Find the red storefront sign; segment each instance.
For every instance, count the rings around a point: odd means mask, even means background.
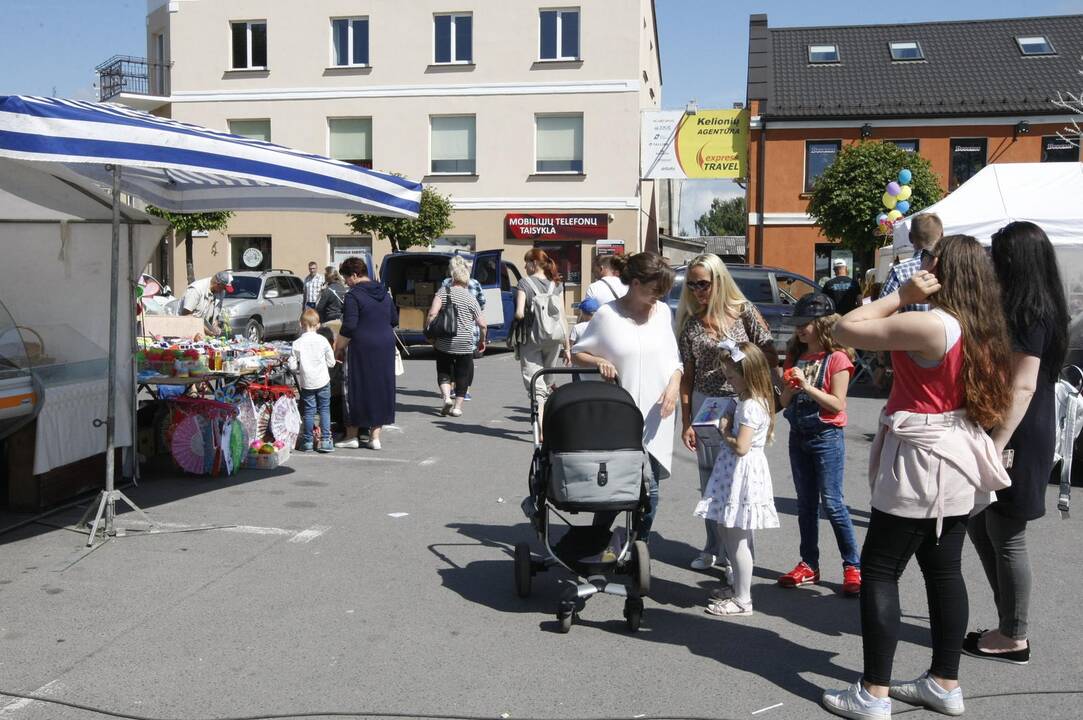
[[[604,213],[590,214],[521,213],[523,214],[507,214],[505,222],[505,240],[549,240],[556,241],[567,240],[571,241],[604,239],[608,237],[608,215]]]

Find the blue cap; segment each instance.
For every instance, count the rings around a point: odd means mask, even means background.
[[[582,312],[592,314],[596,313],[600,306],[599,301],[593,297],[588,297],[579,304],[579,310]]]

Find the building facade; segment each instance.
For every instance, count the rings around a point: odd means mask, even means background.
[[[1052,104],[1057,92],[1078,89],[1083,42],[1083,15],[875,26],[769,28],[766,14],[750,18],[747,100],[752,113],[748,191],[750,260],[821,278],[828,276],[833,258],[850,256],[823,236],[806,211],[813,182],[844,146],[867,141],[891,141],[928,159],[943,189],[950,192],[989,162],[1080,162],[1079,146],[1059,137],[1073,117]]]
[[[123,90],[111,99],[196,124],[258,138],[416,179],[450,197],[454,206],[453,225],[436,249],[503,249],[516,264],[528,248],[540,245],[558,258],[569,281],[569,303],[589,284],[590,260],[598,248],[621,246],[632,252],[656,241],[654,183],[639,180],[640,112],[660,105],[661,75],[653,0],[582,0],[575,5],[489,0],[326,0],[317,4],[278,0],[148,0],[148,81],[141,93]],[[390,246],[386,240],[350,234],[344,214],[243,212],[235,215],[226,231],[195,239],[193,250],[197,277],[228,267],[239,269],[258,256],[255,268],[284,268],[303,274],[310,260],[323,266],[355,253],[370,252],[377,265]],[[184,282],[183,250],[177,246],[170,261],[175,284]]]

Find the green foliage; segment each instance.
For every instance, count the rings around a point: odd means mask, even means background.
[[[175,213],[163,210],[154,206],[147,206],[147,212],[163,219],[169,223],[175,232],[187,235],[194,231],[218,231],[226,229],[229,221],[233,214],[231,211],[223,211],[188,213]]]
[[[354,233],[377,234],[386,238],[391,242],[392,252],[399,252],[415,246],[431,247],[436,239],[444,234],[452,227],[451,214],[453,207],[449,198],[441,195],[430,187],[424,187],[422,193],[419,214],[416,219],[399,218],[362,214],[350,214],[349,226]]]
[[[703,214],[695,223],[696,230],[702,236],[744,236],[746,232],[747,216],[745,197],[741,196],[727,199],[714,198],[708,211]]]
[[[909,168],[912,173],[909,215],[937,202],[943,195],[943,191],[927,160],[917,154],[900,149],[891,142],[863,142],[843,148],[832,165],[818,177],[813,187],[808,213],[813,217],[825,236],[856,252],[876,250],[881,240],[876,234],[876,215],[886,211],[881,201],[886,185],[897,178],[900,169]]]

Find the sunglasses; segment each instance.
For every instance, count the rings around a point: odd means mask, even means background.
[[[713,285],[712,281],[708,280],[701,280],[697,281],[690,281],[686,283],[689,288],[694,291],[699,291],[708,289]]]

